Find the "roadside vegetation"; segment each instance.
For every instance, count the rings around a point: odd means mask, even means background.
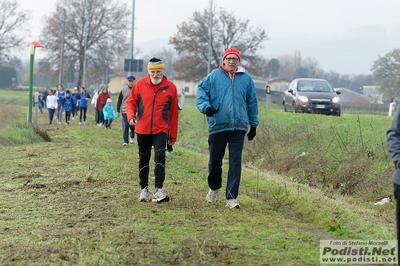
[[[390,240],[395,239],[395,206],[392,202],[376,207],[374,202],[391,195],[393,189],[390,181],[392,166],[386,147],[385,135],[392,118],[385,116],[344,114],[340,117],[317,115],[284,113],[279,109],[267,110],[264,103],[260,103],[260,123],[255,140],[245,143],[242,181],[238,200],[243,208],[232,210],[225,208],[224,193],[220,193],[216,204],[208,204],[204,199],[207,192],[207,121],[194,107],[194,99],[185,99],[186,104],[180,115],[178,143],[174,146],[173,157],[167,159],[165,188],[172,202],[159,204],[138,202],[137,144],[122,148],[120,120],[114,121],[111,131],[95,126],[93,109],[89,111],[88,125],[80,126],[76,120],[69,126],[53,124],[47,125],[47,109],[39,116],[38,127],[26,127],[26,92],[0,91],[0,265],[319,265],[319,239]]]

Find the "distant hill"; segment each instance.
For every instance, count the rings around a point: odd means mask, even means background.
[[[164,47],[168,49],[173,49],[173,46],[168,44],[169,42],[169,38],[158,38],[160,39],[156,39],[144,42],[140,42],[136,44],[135,45],[135,52],[139,52],[138,53],[135,57],[139,57],[145,60],[148,58],[149,59],[154,56],[154,54],[158,52]]]

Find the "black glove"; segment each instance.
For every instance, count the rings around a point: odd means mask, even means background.
[[[256,127],[251,127],[250,130],[247,135],[249,141],[253,140],[256,135]]]
[[[218,111],[213,107],[207,107],[205,112],[208,117],[210,117],[216,113]]]

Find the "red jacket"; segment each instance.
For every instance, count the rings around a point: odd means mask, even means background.
[[[99,93],[96,103],[96,108],[100,111],[102,112],[103,111],[103,107],[104,107],[108,98],[110,98],[110,95],[108,93],[104,93],[103,92]]]
[[[164,76],[160,84],[154,85],[151,81],[149,74],[148,76],[138,80],[132,88],[131,93],[126,102],[126,112],[128,121],[132,119],[136,120],[135,132],[138,134],[156,134],[163,132],[169,135],[171,142],[176,142],[177,138],[178,124],[178,96],[176,86]]]

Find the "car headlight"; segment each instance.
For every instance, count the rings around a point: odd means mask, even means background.
[[[340,101],[339,97],[335,97],[332,99],[332,103],[338,103]]]
[[[299,96],[298,100],[302,102],[307,103],[309,101],[307,97],[303,96]]]

